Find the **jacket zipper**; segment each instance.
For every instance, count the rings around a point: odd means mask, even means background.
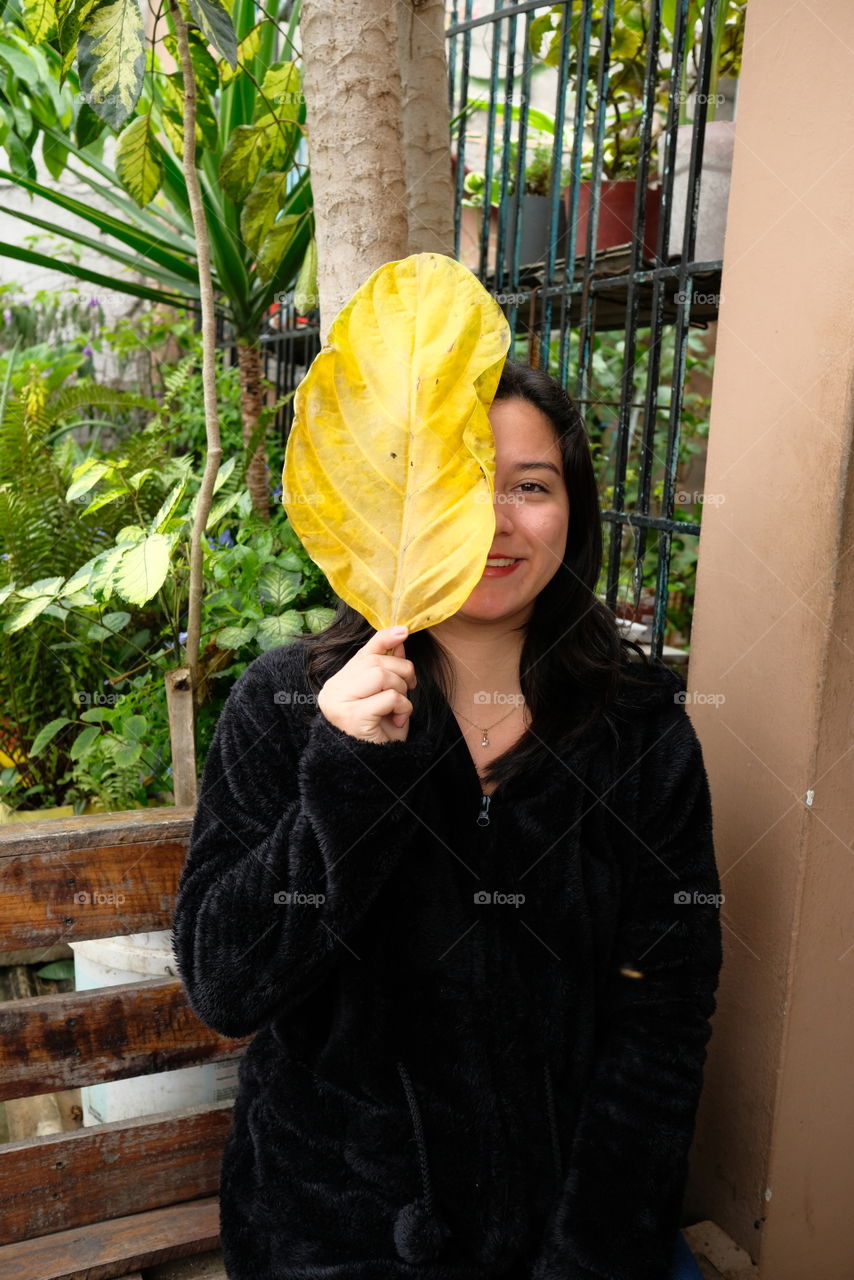
[[[484,793],[482,796],[481,807],[477,817],[477,825],[482,826],[489,825],[490,821],[489,814],[489,809],[491,800],[491,796]]]

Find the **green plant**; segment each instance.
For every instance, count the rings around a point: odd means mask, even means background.
[[[617,412],[622,394],[622,373],[626,350],[624,336],[597,330],[593,337],[587,381],[583,391],[585,420],[602,507],[612,507],[615,497],[614,472]],[[694,457],[706,453],[714,354],[707,349],[705,333],[692,328],[688,334],[676,477],[683,475]],[[695,590],[698,538],[692,534],[681,534],[673,533],[669,566],[666,643],[685,646],[690,630]],[[662,515],[666,444],[674,371],[674,334],[666,330],[661,339],[657,385],[658,412],[654,434],[649,512]],[[657,578],[655,535],[639,528],[624,527],[620,552],[619,587],[620,599],[633,600],[642,592],[654,594]],[[639,511],[643,422],[640,408],[631,412],[623,505],[625,512]],[[633,385],[644,387],[650,370],[650,330],[637,331],[633,370]],[[674,519],[700,523],[703,504],[694,493],[695,502],[675,507]],[[567,388],[579,396],[579,354],[577,345],[571,349],[567,375]],[[549,370],[555,377],[560,373],[558,351],[550,352]],[[639,545],[643,553],[643,572],[638,578],[635,573],[635,553]],[[525,339],[518,338],[516,358],[526,359]],[[598,590],[604,592],[607,579],[607,564],[603,569]]]
[[[100,549],[74,571],[24,584],[9,579],[0,592],[0,614],[6,619],[1,636],[6,645],[29,643],[36,659],[45,652],[61,656],[66,678],[37,704],[38,725],[32,715],[14,737],[20,759],[0,773],[0,796],[18,806],[49,800],[79,804],[94,796],[108,809],[131,807],[168,797],[170,746],[163,673],[175,664],[184,641],[189,579],[188,531],[198,495],[199,478],[189,457],[164,459],[164,420],[159,416],[139,435],[156,454],[157,466],[136,467],[129,457],[91,455],[75,465],[62,501],[85,533],[76,545],[91,543],[93,519],[111,526],[112,538],[100,529]],[[216,504],[210,515],[204,551],[203,643],[197,713],[198,748],[202,761],[229,685],[258,653],[329,623],[334,598],[324,577],[306,555],[280,507],[268,522],[259,518],[240,480],[245,454],[232,456],[219,472]],[[146,453],[146,445],[137,438],[135,462]],[[32,669],[34,691],[40,682]]]
[[[0,244],[0,255],[63,271],[100,288],[107,286],[148,300],[199,309],[199,274],[187,186],[182,170],[184,109],[182,73],[165,70],[155,49],[146,54],[138,0],[117,0],[117,13],[103,39],[93,39],[93,25],[99,21],[98,6],[24,6],[11,0],[0,36],[0,139],[11,164],[0,176],[90,225],[91,231],[66,229],[67,239],[111,258],[113,277],[12,243]],[[278,59],[276,47],[293,48],[300,5],[293,6],[284,28],[272,17],[256,22],[255,0],[237,0],[232,16],[218,0],[188,0],[194,26],[190,49],[197,90],[197,126],[201,143],[198,170],[219,310],[235,339],[239,356],[243,442],[257,441],[247,481],[260,514],[267,518],[269,500],[263,450],[257,429],[262,408],[259,332],[270,306],[295,285],[299,295],[317,291],[301,276],[311,267],[312,213],[308,172],[298,159],[305,114],[298,63]],[[66,170],[108,202],[109,212],[39,181],[30,155],[40,139],[52,178]],[[170,7],[161,18],[167,28],[162,42],[170,56],[177,53],[174,13]],[[15,212],[33,227],[51,232],[52,223],[30,210]],[[114,165],[104,160],[104,144],[111,131],[117,135]],[[145,271],[145,283],[128,273]]]
[[[645,0],[615,0],[608,72],[601,106],[605,116],[601,174],[608,180],[636,178],[640,157],[645,75],[648,58],[649,16]],[[563,45],[565,13],[571,12],[566,56],[570,83],[576,82],[580,72],[579,50],[583,16],[580,8],[558,4],[532,21],[529,37],[531,52],[548,66],[558,66]],[[714,119],[719,77],[739,75],[747,0],[720,0],[713,38],[711,83],[709,89],[708,118]],[[659,45],[656,62],[651,148],[666,125],[671,91],[671,73],[677,0],[664,0]],[[605,8],[600,0],[592,5],[589,51],[585,92],[590,120],[583,145],[580,168],[582,181],[592,179],[594,120],[599,106],[596,88],[603,48]],[[688,122],[687,105],[699,82],[699,42],[694,38],[702,10],[701,0],[689,0],[687,24],[689,54],[677,92],[680,124]]]
[[[539,143],[533,149],[524,171],[524,190],[526,194],[548,196],[552,189],[552,162],[553,150],[550,145]],[[463,205],[470,207],[483,207],[486,188],[486,175],[480,171],[472,171],[466,175],[463,185],[464,192]],[[518,144],[514,142],[510,145],[507,164],[507,189],[509,196],[514,194],[518,160]],[[494,171],[490,186],[490,200],[493,205],[500,204],[501,172],[500,168]],[[569,181],[569,170],[563,167],[560,177],[561,187]]]
[[[0,600],[5,618],[18,583],[23,584],[17,607],[25,612],[47,582],[60,580],[95,549],[113,541],[109,516],[81,518],[79,505],[66,501],[67,482],[82,453],[70,430],[103,411],[133,412],[157,407],[146,397],[72,380],[79,361],[67,355],[54,364],[49,353],[38,347],[0,357]],[[0,630],[0,734],[4,745],[0,792],[17,789],[17,800],[49,803],[57,797],[62,767],[54,760],[37,762],[22,779],[16,768],[39,729],[60,707],[73,704],[77,691],[94,688],[102,669],[100,652],[93,644],[68,647],[55,632],[56,611],[39,618],[25,631]],[[132,467],[143,467],[150,456],[139,437],[131,436],[126,447]],[[162,442],[153,451],[161,454]]]

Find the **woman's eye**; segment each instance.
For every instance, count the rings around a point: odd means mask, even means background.
[[[527,492],[540,492],[547,493],[548,489],[539,482],[527,481],[522,483],[517,487]],[[532,488],[528,488],[528,486],[532,486]]]

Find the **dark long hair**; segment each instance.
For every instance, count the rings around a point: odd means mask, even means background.
[[[531,714],[530,728],[515,744],[492,762],[485,777],[495,784],[538,768],[558,745],[582,736],[613,702],[630,658],[648,661],[640,646],[620,635],[614,613],[595,595],[603,557],[599,500],[589,443],[578,408],[560,384],[545,372],[507,360],[494,399],[522,399],[537,407],[551,423],[559,441],[570,512],[567,541],[561,566],[538,595],[526,626],[520,661],[520,686]],[[453,699],[453,670],[444,650],[427,629],[413,633],[405,642],[405,652],[415,666],[419,681],[410,695],[414,714],[423,709],[428,730],[444,722]],[[324,632],[299,640],[307,652],[307,672],[315,693],[375,632],[359,612],[339,600],[336,617]]]

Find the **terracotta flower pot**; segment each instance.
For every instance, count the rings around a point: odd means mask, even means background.
[[[634,179],[619,180],[603,180],[599,189],[599,204],[596,247],[596,252],[620,246],[631,245],[633,237],[635,196],[637,183]],[[646,194],[643,258],[654,260],[659,221],[660,191],[657,187],[648,187]],[[591,198],[591,182],[585,181],[580,184],[579,193],[575,250],[577,257],[586,251]],[[563,193],[568,217],[570,209],[570,187],[565,187]]]

